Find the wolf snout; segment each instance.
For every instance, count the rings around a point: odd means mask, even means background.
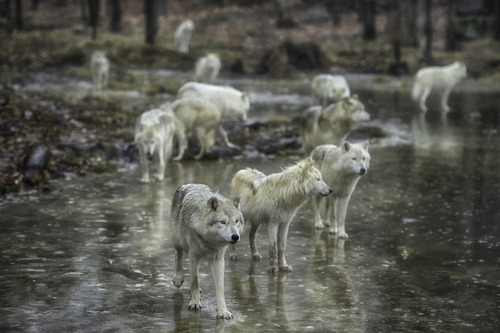
[[[234,242],[235,244],[238,240],[239,242],[240,236],[239,234],[233,234],[231,237],[231,238]]]
[[[359,172],[359,176],[360,174],[361,176],[366,174],[367,170],[365,168],[361,168]]]
[[[322,193],[324,196],[327,196],[333,192],[333,189],[332,188],[328,188],[328,190],[327,191]]]

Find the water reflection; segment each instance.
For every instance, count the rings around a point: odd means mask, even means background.
[[[314,228],[312,205],[303,206],[290,228],[287,253],[294,270],[292,274],[267,275],[265,263],[251,260],[247,238],[242,240],[238,262],[226,261],[226,302],[235,319],[230,321],[215,320],[215,291],[209,267],[203,263],[200,272],[204,306],[201,312],[187,311],[189,292],[186,285],[179,290],[172,285],[173,252],[168,219],[171,198],[177,187],[185,183],[202,182],[228,195],[232,175],[243,167],[254,167],[266,173],[276,172],[297,160],[289,158],[207,161],[186,161],[168,164],[167,179],[162,183],[141,184],[137,165],[126,166],[115,175],[92,175],[54,181],[51,193],[23,193],[0,206],[0,305],[0,327],[2,331],[57,332],[61,331],[180,332],[319,332],[410,332],[419,331],[496,332],[500,326],[500,240],[498,198],[500,194],[498,108],[495,95],[483,92],[452,94],[450,104],[453,110],[443,118],[439,112],[417,113],[405,91],[381,91],[355,84],[353,88],[368,105],[374,120],[391,133],[391,138],[371,143],[371,173],[361,180],[351,200],[346,225],[350,237],[346,242]],[[268,88],[274,95],[303,96],[300,100],[264,95],[269,83],[237,82],[254,92],[258,115],[274,109],[277,116],[299,111],[297,105],[307,104],[306,83],[302,80],[279,92]],[[258,245],[266,254],[267,240],[266,229],[259,232]]]

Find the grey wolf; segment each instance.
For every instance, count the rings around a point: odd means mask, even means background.
[[[259,261],[261,257],[258,251],[256,241],[256,234],[261,224],[267,224],[269,236],[269,256],[268,273],[275,273],[281,271],[292,272],[292,267],[288,265],[285,256],[287,236],[290,224],[296,213],[304,202],[313,195],[328,195],[333,191],[322,179],[321,173],[314,167],[312,158],[307,158],[289,167],[278,173],[267,175],[257,170],[248,168],[238,171],[232,179],[232,195],[240,197],[241,209],[246,221],[250,225],[249,235],[252,258]],[[236,260],[237,256],[234,246],[230,247],[230,253],[231,259]]]
[[[313,105],[320,105],[324,107],[328,105],[339,101],[346,97],[350,96],[350,89],[345,77],[341,75],[337,75],[321,74],[314,77],[311,83],[311,89],[313,100]]]
[[[221,65],[220,59],[218,55],[213,53],[210,53],[205,56],[198,59],[195,64],[195,81],[210,83],[214,82],[220,70]]]
[[[369,141],[358,144],[354,144],[346,141],[340,147],[333,145],[320,145],[313,150],[310,156],[315,162],[315,166],[319,169],[325,182],[333,189],[333,193],[326,199],[325,210],[325,223],[322,222],[320,211],[320,202],[323,198],[316,196],[313,197],[313,202],[315,214],[315,228],[321,229],[325,226],[330,226],[331,215],[333,212],[333,227],[329,232],[333,234],[337,234],[339,238],[348,238],[348,234],[345,231],[345,221],[347,209],[351,196],[360,178],[368,172],[370,161],[370,155],[368,151]]]
[[[174,41],[176,50],[182,53],[188,53],[189,48],[189,44],[192,34],[194,30],[194,23],[190,20],[186,20],[181,23],[176,30],[174,34]]]
[[[369,120],[370,116],[365,110],[364,106],[358,99],[357,95],[353,95],[342,100],[323,109],[321,106],[313,106],[306,110],[301,116],[301,135],[304,151],[308,154],[317,146],[323,144],[331,144],[340,145],[347,137],[352,130],[362,121]]]
[[[142,173],[141,181],[149,183],[148,156],[153,156],[156,174],[155,175],[159,181],[163,181],[165,170],[166,162],[171,158],[175,136],[179,144],[179,155],[174,159],[177,160],[181,158],[186,145],[185,132],[183,124],[177,120],[172,110],[152,109],[141,114],[136,121],[135,132],[135,142],[139,151]]]
[[[247,119],[247,113],[250,107],[250,103],[247,94],[232,87],[224,86],[219,86],[210,84],[194,82],[187,82],[178,90],[177,98],[200,98],[208,100],[217,106],[221,113],[221,120],[236,119],[246,121]],[[227,134],[221,123],[219,127],[219,132],[227,146],[232,147],[237,147],[229,141]]]
[[[93,84],[97,90],[101,90],[107,87],[108,83],[109,73],[109,61],[103,51],[95,51],[91,57],[91,61],[90,66],[93,79]]]
[[[418,103],[421,111],[426,112],[428,109],[425,104],[428,97],[431,92],[434,91],[438,93],[440,97],[441,107],[442,111],[448,112],[450,109],[447,103],[450,92],[457,84],[467,76],[465,63],[457,61],[447,66],[439,67],[428,67],[420,69],[416,74],[414,84],[412,90],[412,99]]]
[[[189,260],[191,285],[190,286],[191,298],[188,308],[192,310],[201,310],[199,279],[199,269],[201,259],[209,260],[214,280],[218,318],[227,319],[232,318],[232,314],[227,310],[224,294],[224,255],[228,245],[238,242],[244,225],[244,219],[239,207],[239,198],[230,200],[203,184],[186,184],[177,189],[172,199],[171,216],[171,222],[175,254],[173,283],[178,288],[183,284],[182,263],[183,253],[187,251]]]
[[[170,106],[176,117],[184,126],[187,137],[196,136],[200,147],[200,151],[195,157],[195,159],[199,159],[215,144],[215,135],[218,128],[221,115],[219,108],[214,104],[206,100],[198,98],[185,98],[174,101]]]

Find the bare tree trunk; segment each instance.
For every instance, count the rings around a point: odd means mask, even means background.
[[[145,8],[144,8],[146,20],[145,25],[146,23],[145,32],[145,39],[146,43],[150,45],[154,45],[156,35],[158,31],[159,13],[159,0],[145,0],[144,5],[145,3]]]
[[[494,39],[499,40],[500,40],[500,0],[496,0],[495,3],[495,22]]]
[[[445,33],[445,51],[455,51],[458,47],[456,37],[456,30],[455,17],[457,2],[456,0],[449,0],[447,16],[447,23]]]
[[[363,38],[366,40],[376,40],[376,28],[375,24],[376,14],[376,0],[364,0],[362,8],[361,7],[362,13],[362,17],[364,29]]]
[[[89,19],[89,23],[92,29],[92,38],[93,40],[97,39],[97,29],[99,21],[100,7],[100,0],[88,0]]]
[[[402,24],[401,28],[402,42],[404,46],[417,47],[419,46],[418,35],[417,30],[418,4],[418,0],[403,0],[401,3],[401,18]]]
[[[80,0],[81,15],[81,19],[84,24],[88,24],[88,17],[87,6],[86,1],[88,0]]]
[[[297,25],[296,24],[290,16],[286,5],[285,0],[274,0],[275,5],[276,7],[278,19],[277,20],[276,26],[279,28],[289,28],[294,27]]]
[[[110,20],[110,28],[109,26],[110,31],[115,32],[119,32],[121,29],[122,10],[121,7],[121,0],[108,0],[108,7],[109,11],[108,13]]]
[[[423,52],[423,62],[427,64],[432,64],[433,62],[432,50],[433,36],[433,29],[431,13],[432,13],[432,0],[425,0],[424,5],[425,9],[425,21],[424,30],[425,40],[425,44]]]
[[[23,19],[23,11],[22,0],[16,0],[15,5],[15,25],[16,29],[21,30],[22,30],[24,26]]]

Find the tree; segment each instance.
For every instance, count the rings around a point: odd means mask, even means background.
[[[15,25],[16,29],[21,30],[22,30],[24,26],[23,21],[23,11],[22,0],[16,0],[15,3]]]
[[[121,30],[120,24],[121,26],[122,13],[121,4],[121,0],[108,0],[108,10],[110,21],[110,25],[109,29],[113,32],[117,32]]]
[[[97,27],[99,22],[100,4],[100,0],[88,0],[89,23],[92,29],[92,38],[93,40],[97,39]]]
[[[144,8],[146,20],[145,35],[145,39],[146,43],[150,45],[154,45],[156,35],[158,31],[160,6],[159,0],[145,0],[144,5],[145,3],[145,8]]]
[[[457,30],[455,22],[455,17],[457,2],[456,0],[449,0],[447,15],[447,22],[445,32],[445,51],[455,51],[457,48],[457,41],[456,36],[457,34]]]
[[[423,53],[423,62],[427,64],[432,64],[433,62],[432,50],[433,36],[433,29],[431,13],[432,13],[432,0],[424,0],[425,22],[424,27],[425,43]]]
[[[376,14],[376,0],[363,0],[363,5],[361,8],[361,15],[363,23],[364,28],[363,37],[366,40],[376,40],[376,28],[375,24]]]
[[[494,39],[499,40],[500,40],[500,0],[496,0],[495,3],[495,22]]]
[[[418,0],[405,0],[400,3],[401,11],[401,36],[402,42],[404,46],[415,47],[419,46],[418,36],[417,31],[418,4]]]

